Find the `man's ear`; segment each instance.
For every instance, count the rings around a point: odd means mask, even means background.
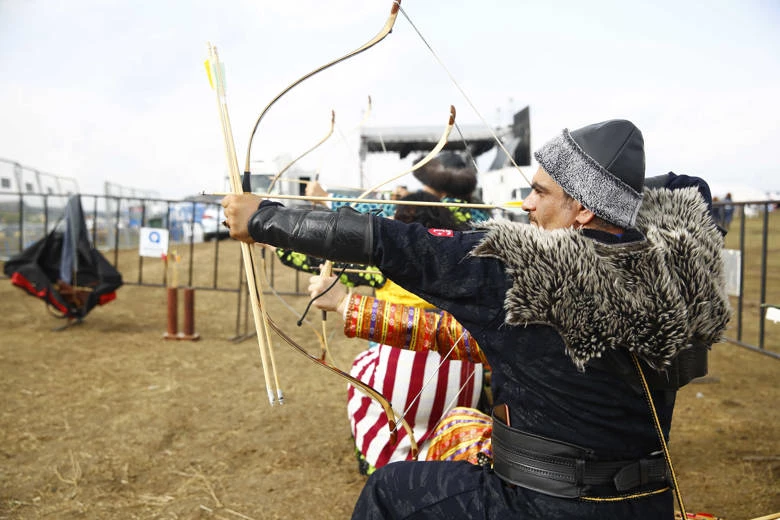
[[[595,215],[593,212],[580,205],[580,208],[577,213],[575,219],[578,227],[584,227],[590,223],[594,219]]]

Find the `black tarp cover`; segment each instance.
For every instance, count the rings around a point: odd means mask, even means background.
[[[73,319],[82,319],[97,305],[102,305],[116,298],[116,290],[123,284],[121,275],[89,241],[80,196],[74,195],[68,199],[64,217],[49,234],[6,262],[3,269],[14,285],[45,301],[65,317]]]

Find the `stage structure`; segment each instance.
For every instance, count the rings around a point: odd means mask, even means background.
[[[444,150],[461,151],[475,162],[482,155],[492,151],[495,155],[488,168],[480,172],[478,179],[478,194],[485,203],[497,203],[520,198],[530,189],[515,169],[508,157],[498,146],[490,130],[481,125],[460,125],[454,130]],[[360,159],[360,185],[365,188],[365,163],[369,153],[397,153],[401,160],[412,154],[429,152],[441,138],[441,126],[400,126],[398,127],[366,127],[361,130],[359,155]],[[531,159],[530,107],[526,107],[514,114],[512,124],[494,129],[495,133],[501,140],[518,166],[530,166]]]

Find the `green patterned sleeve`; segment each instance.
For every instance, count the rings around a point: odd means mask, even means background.
[[[343,268],[361,272],[345,272],[340,275],[340,282],[348,287],[367,286],[374,288],[381,288],[385,283],[386,279],[382,273],[375,267],[368,267],[357,264],[352,264],[334,263],[333,268],[334,274],[338,274]],[[301,253],[280,248],[276,248],[276,254],[282,264],[297,270],[318,275],[320,271],[320,266],[324,263],[323,259]]]

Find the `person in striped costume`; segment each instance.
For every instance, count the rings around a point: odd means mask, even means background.
[[[345,336],[370,340],[372,346],[358,355],[352,365],[352,375],[371,385],[391,400],[413,428],[420,450],[418,457],[428,460],[467,460],[476,464],[489,462],[490,456],[490,417],[476,409],[482,399],[484,358],[475,340],[449,313],[434,309],[427,303],[389,281],[377,293],[388,299],[348,293],[345,287],[338,285],[314,301],[314,305],[323,310],[337,313],[343,318]],[[371,474],[377,468],[395,460],[411,460],[410,441],[404,432],[399,432],[398,443],[391,444],[382,407],[350,386],[348,392],[348,412],[361,472]],[[315,296],[331,285],[337,277],[320,275],[310,278],[309,293]]]
[[[369,347],[354,359],[350,373],[375,388],[393,403],[396,409],[410,425],[420,448],[418,458],[425,457],[434,430],[446,412],[455,407],[474,408],[479,402],[483,387],[483,370],[479,359],[453,359],[430,348],[411,350],[402,345],[386,344],[381,337],[368,334],[361,335],[351,334],[369,340]],[[411,441],[405,431],[399,430],[396,444],[391,443],[385,414],[379,404],[350,386],[348,390],[347,408],[359,469],[362,474],[370,475],[378,468],[395,461],[412,459]],[[404,316],[393,316],[394,324],[405,327],[411,326],[414,316],[436,316],[435,307],[387,279],[380,285],[375,286],[376,299],[370,300],[388,310],[407,309]],[[398,206],[394,218],[404,222],[417,222],[429,228],[462,229],[448,208],[416,206]],[[344,286],[336,285],[328,294],[314,300],[314,305],[324,310],[334,310],[340,301],[346,301],[347,292]],[[314,276],[309,288],[313,297],[333,282],[333,277]],[[403,200],[437,202],[439,197],[424,191],[417,191],[406,196]],[[354,293],[352,300],[362,301],[363,296]],[[382,324],[387,325],[382,316],[374,313]],[[363,306],[363,313],[370,313],[372,308]],[[450,339],[447,350],[453,345]]]

